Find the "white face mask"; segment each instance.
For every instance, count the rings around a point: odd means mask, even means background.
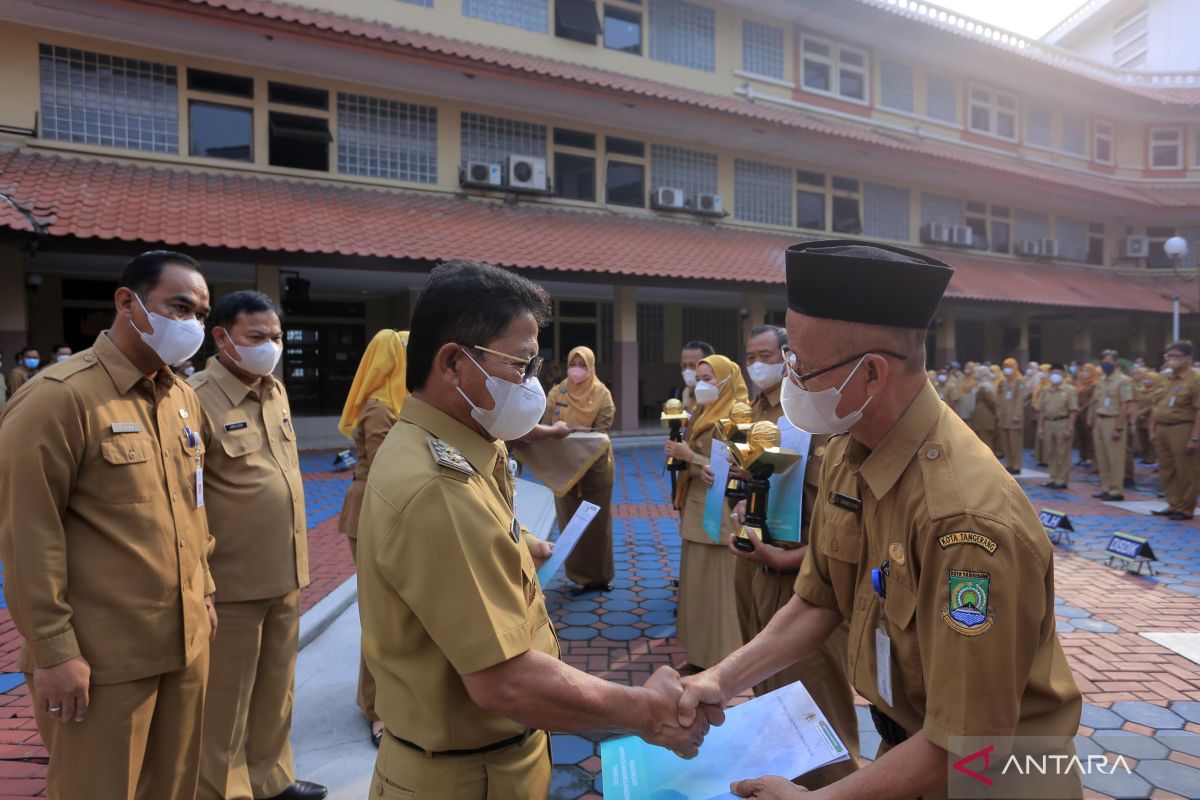
[[[752,381],[763,390],[771,389],[780,383],[784,375],[785,364],[769,364],[762,362],[756,362],[748,366],[747,371]]]
[[[536,426],[546,410],[546,395],[536,376],[521,384],[513,383],[492,375],[482,368],[464,349],[463,353],[486,377],[486,386],[495,406],[490,410],[481,408],[474,404],[459,386],[456,391],[472,406],[471,416],[495,439],[506,441],[516,440],[526,435]]]
[[[1057,385],[1061,384],[1064,379],[1063,375],[1055,373],[1050,375],[1049,378],[1052,384]]]
[[[130,320],[131,324],[145,343],[157,354],[164,364],[174,364],[189,360],[198,351],[204,340],[204,328],[198,319],[177,320],[148,311],[136,293],[135,297],[146,315],[153,330],[150,334],[144,333]]]
[[[55,357],[56,362],[65,362],[72,356],[65,354],[60,354]]]
[[[246,347],[235,344],[230,337],[229,341],[233,346],[241,360],[240,362],[231,362],[238,368],[260,377],[272,374],[282,354],[282,346],[268,340],[254,346]]]
[[[841,434],[847,431],[862,418],[864,410],[873,398],[868,398],[860,408],[843,417],[838,417],[837,408],[842,398],[842,390],[853,377],[867,356],[865,354],[839,387],[816,392],[807,391],[798,386],[791,379],[784,381],[781,393],[781,404],[785,415],[792,424],[804,431],[814,434]]]
[[[713,403],[718,399],[720,392],[718,384],[703,381],[699,381],[694,388],[694,395],[697,403],[701,405],[707,405]]]
[[[1160,374],[1164,375],[1168,375],[1172,373],[1173,369],[1169,367],[1164,367],[1160,372]]]
[[[936,377],[940,383],[944,383],[948,380],[948,376],[945,374],[940,374]]]
[[[1014,373],[1014,369],[1010,367],[1005,367],[1001,370],[1006,377],[1012,376]]]
[[[689,368],[682,371],[682,377],[686,386],[689,388],[694,388],[697,384],[697,371]]]

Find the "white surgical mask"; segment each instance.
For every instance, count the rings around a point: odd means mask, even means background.
[[[842,398],[841,392],[857,371],[867,356],[865,354],[839,387],[816,392],[810,392],[800,387],[791,379],[784,381],[781,393],[781,403],[785,416],[796,427],[813,434],[841,434],[847,431],[862,418],[864,410],[873,398],[868,398],[860,408],[843,417],[838,417],[837,408]]]
[[[135,293],[135,298],[146,314],[153,331],[149,334],[143,332],[130,320],[131,324],[145,343],[157,354],[164,364],[174,364],[189,360],[199,349],[204,340],[204,328],[200,321],[194,318],[187,320],[176,320],[147,310],[140,298]]]
[[[1010,367],[1004,367],[1002,370],[1004,376],[1009,377],[1014,374],[1014,369]]]
[[[1052,384],[1057,385],[1062,383],[1064,379],[1063,375],[1055,373],[1050,375],[1049,378]]]
[[[694,388],[694,395],[697,403],[701,405],[707,405],[713,403],[718,399],[720,392],[718,384],[703,381],[699,381]]]
[[[940,374],[936,377],[940,383],[944,383],[948,380],[948,376],[945,374]]]
[[[65,354],[60,354],[55,357],[57,362],[65,362],[72,356]]]
[[[274,370],[282,354],[282,346],[268,340],[257,345],[244,347],[236,344],[229,339],[241,361],[235,362],[235,366],[247,372],[261,377],[271,374]]]
[[[486,377],[486,387],[494,402],[494,407],[489,410],[476,406],[459,386],[455,388],[472,407],[471,415],[490,435],[499,440],[508,441],[519,439],[529,433],[537,424],[545,412],[546,398],[543,388],[535,376],[520,384],[510,382],[492,375],[482,368],[464,349],[463,353]]]
[[[697,371],[689,368],[682,371],[682,377],[685,384],[688,388],[694,388],[697,384]]]
[[[1173,372],[1173,368],[1168,367],[1164,367],[1160,372],[1160,374],[1165,375],[1171,374]]]
[[[769,364],[762,362],[756,362],[748,366],[747,371],[752,381],[763,390],[771,389],[780,383],[784,375],[785,364]]]

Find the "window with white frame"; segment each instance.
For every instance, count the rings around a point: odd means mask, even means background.
[[[1058,215],[1056,219],[1056,238],[1058,242],[1059,252],[1059,257],[1066,260],[1082,262],[1087,261],[1088,253],[1088,224],[1083,220]]]
[[[939,223],[956,226],[965,225],[964,202],[958,198],[928,193],[921,193],[921,224]]]
[[[1087,137],[1087,120],[1084,114],[1066,110],[1062,115],[1063,128],[1062,137],[1062,149],[1069,153],[1086,157],[1087,151],[1086,147]]]
[[[462,15],[469,17],[476,18],[539,33],[548,33],[548,4],[546,0],[462,0]]]
[[[803,87],[808,91],[831,95],[854,102],[866,104],[868,97],[868,77],[869,59],[866,51],[804,34],[801,38],[802,51],[801,60],[801,77]]]
[[[1041,103],[1032,103],[1027,106],[1026,115],[1026,140],[1027,144],[1048,148],[1052,147],[1052,119],[1053,113],[1050,107]]]
[[[1106,263],[1105,258],[1105,227],[1104,223],[1089,222],[1088,227],[1088,247],[1086,260],[1090,264],[1102,266]]]
[[[716,194],[718,186],[718,160],[716,155],[669,145],[651,144],[651,180],[652,190],[664,187],[680,189],[689,201],[694,201],[698,194]]]
[[[1011,211],[1009,207],[977,201],[967,200],[966,205],[966,224],[972,231],[971,247],[977,250],[1001,253],[1009,253],[1011,249]]]
[[[926,75],[926,115],[931,118],[954,124],[958,123],[958,112],[959,104],[957,82],[953,77],[931,72]]]
[[[1013,214],[1013,227],[1014,239],[1018,244],[1023,241],[1038,240],[1049,237],[1049,215],[1041,212],[1026,211],[1017,209]]]
[[[830,215],[831,227],[834,232],[861,236],[863,232],[861,194],[860,183],[857,179],[834,175],[831,179],[830,204]]]
[[[681,0],[650,0],[649,15],[649,54],[652,59],[681,66],[711,72],[715,71],[715,13],[713,9]]]
[[[969,90],[969,100],[968,123],[972,131],[1008,140],[1017,140],[1017,98],[1014,94],[979,85],[972,85]]]
[[[470,162],[503,163],[509,154],[546,158],[547,150],[547,128],[543,125],[483,115],[472,112],[462,112],[460,121],[461,155],[463,164]]]
[[[863,184],[863,233],[867,236],[903,241],[910,240],[910,191],[906,188],[868,182]]]
[[[1149,164],[1151,169],[1179,169],[1183,167],[1182,147],[1183,143],[1183,130],[1179,128],[1152,128],[1150,132],[1149,153]]]
[[[792,226],[792,168],[742,159],[735,159],[734,172],[734,209],[736,218],[743,221],[785,226]]]
[[[339,173],[426,183],[437,183],[437,108],[417,105],[390,100],[338,92],[337,140],[338,168]]]
[[[1148,55],[1148,3],[1144,2],[1114,21],[1112,36],[1112,64],[1122,69],[1140,69],[1146,67]]]
[[[742,42],[742,69],[746,72],[780,80],[784,80],[784,31],[780,28],[747,19],[743,21]]]
[[[879,100],[880,106],[890,109],[910,113],[914,112],[914,87],[913,68],[909,65],[887,60],[883,60],[880,65],[881,75],[881,92]]]
[[[41,132],[43,138],[95,145],[165,153],[179,153],[178,77],[176,66],[45,44],[39,44]]]
[[[1178,232],[1178,235],[1184,238],[1188,243],[1188,250],[1184,255],[1180,266],[1185,269],[1197,269],[1197,257],[1200,252],[1200,227],[1181,227]]]
[[[1093,147],[1092,152],[1093,158],[1096,162],[1111,165],[1115,163],[1115,147],[1114,128],[1112,124],[1101,120],[1095,120],[1093,124]]]

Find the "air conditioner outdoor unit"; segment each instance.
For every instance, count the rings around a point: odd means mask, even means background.
[[[964,225],[951,226],[951,243],[958,246],[969,247],[973,244],[974,230],[968,226]]]
[[[1128,258],[1145,258],[1149,256],[1149,240],[1147,236],[1130,235],[1125,238],[1124,243],[1123,257]]]
[[[692,206],[694,211],[702,214],[721,215],[724,213],[722,198],[718,195],[714,194],[698,194],[695,199]]]
[[[545,191],[547,186],[546,163],[545,159],[527,156],[511,155],[506,160],[506,170],[507,186],[511,189],[518,189],[536,191]]]
[[[1059,243],[1057,239],[1050,237],[1046,237],[1041,240],[1041,251],[1040,256],[1048,258],[1058,258],[1060,254]]]
[[[481,162],[469,162],[461,169],[460,184],[466,186],[503,186],[501,164]]]
[[[922,225],[920,231],[921,241],[925,243],[935,243],[948,244],[952,242],[951,226],[944,223],[927,223]]]
[[[686,206],[686,199],[683,191],[677,188],[665,187],[659,187],[654,190],[652,204],[654,208],[663,209],[684,209]]]
[[[1020,255],[1037,256],[1041,256],[1041,249],[1042,241],[1037,239],[1032,240],[1023,240],[1018,243],[1017,250]]]

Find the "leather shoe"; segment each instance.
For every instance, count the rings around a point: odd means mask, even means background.
[[[327,796],[328,792],[327,787],[307,781],[298,780],[279,794],[265,800],[321,800]]]
[[[1099,499],[1106,500],[1110,499],[1109,493],[1105,491],[1106,492],[1095,493],[1091,496],[1095,499]]]
[[[1122,502],[1126,499],[1123,494],[1113,494],[1109,493],[1102,499],[1106,501],[1113,502]]]
[[[1163,509],[1159,510],[1154,510],[1150,512],[1156,516],[1162,516],[1167,517],[1176,512],[1174,512],[1169,509]]]
[[[1167,515],[1168,520],[1179,521],[1189,521],[1193,519],[1192,515],[1176,512],[1172,512]]]

